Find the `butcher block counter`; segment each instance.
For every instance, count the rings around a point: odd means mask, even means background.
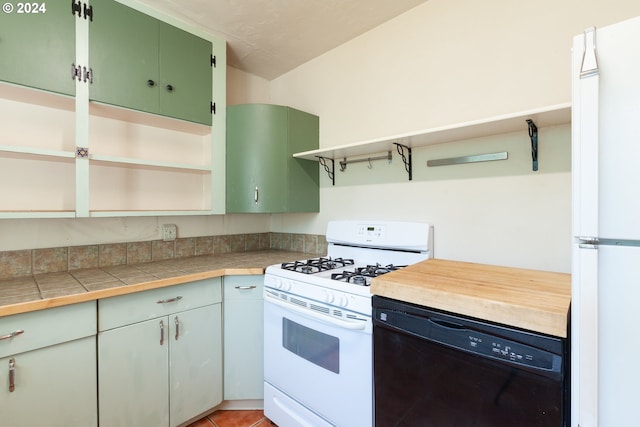
[[[268,265],[308,258],[309,254],[279,250],[261,250],[263,251],[229,253],[159,261],[139,264],[83,269],[0,280],[0,317],[121,295],[211,278],[232,275],[262,275]]]
[[[372,294],[499,323],[560,337],[567,337],[568,320],[571,297],[571,278],[570,274],[523,269],[435,259],[430,259],[378,277],[372,280],[371,290]]]

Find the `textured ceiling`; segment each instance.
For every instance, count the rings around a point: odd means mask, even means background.
[[[140,0],[140,2],[187,22],[194,23],[208,31],[227,40],[228,46],[228,64],[234,67],[270,80],[385,22],[426,1],[422,0]]]

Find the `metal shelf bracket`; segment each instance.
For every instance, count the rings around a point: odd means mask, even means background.
[[[526,121],[528,125],[528,131],[531,142],[532,164],[532,170],[537,172],[538,168],[538,131],[536,126],[532,120],[528,119]]]
[[[396,146],[398,154],[400,155],[405,166],[405,170],[407,171],[408,175],[408,180],[411,181],[412,179],[412,150],[410,147],[403,145],[399,143],[394,143]],[[405,148],[407,151],[407,155],[405,155]]]
[[[334,159],[317,156],[319,162],[323,167],[328,175],[328,176],[331,181],[333,186],[335,186],[335,163]],[[327,160],[331,160],[331,166],[327,165]]]

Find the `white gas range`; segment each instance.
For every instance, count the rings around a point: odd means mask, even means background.
[[[429,258],[433,256],[433,228],[427,223],[384,221],[331,221],[327,227],[326,237],[328,244],[327,256],[290,262],[267,267],[264,284],[265,314],[265,395],[264,414],[279,426],[319,426],[370,427],[372,423],[372,331],[370,282],[374,277]]]

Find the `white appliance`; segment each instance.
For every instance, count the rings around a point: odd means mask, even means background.
[[[370,281],[373,277],[431,257],[433,253],[432,226],[424,223],[379,221],[333,221],[328,224],[326,235],[328,246],[327,256],[270,266],[266,269],[264,286],[264,414],[280,427],[315,426],[371,427],[373,423],[372,332]]]
[[[638,425],[638,386],[640,382],[640,364],[636,361],[640,351],[640,341],[635,330],[635,318],[640,311],[640,165],[638,161],[640,152],[640,17],[598,29],[589,29],[574,39],[573,52],[572,168],[573,178],[573,233],[574,239],[572,263],[572,427],[602,427]]]

